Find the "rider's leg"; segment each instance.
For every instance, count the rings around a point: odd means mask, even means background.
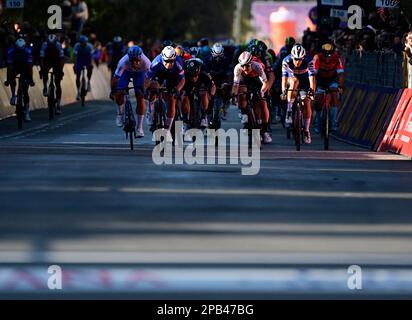
[[[42,71],[43,85],[43,96],[46,97],[47,97],[48,92],[47,88],[48,82],[48,75],[50,68],[46,66],[45,66],[43,70],[40,71]]]
[[[87,85],[87,91],[91,91],[91,80],[93,72],[93,66],[91,63],[88,67],[87,65],[87,76],[88,80]]]
[[[189,122],[190,106],[190,102],[189,97],[185,95],[182,99],[182,108],[183,122],[186,124],[190,123]]]
[[[144,73],[140,73],[134,77],[133,78],[133,84],[135,89],[135,93],[137,104],[136,110],[137,118],[137,123],[138,135],[139,133],[141,138],[142,137],[144,132],[143,128],[143,124],[146,111],[146,103],[144,97],[144,87],[145,75]]]
[[[331,115],[332,131],[337,131],[338,129],[338,123],[337,118],[339,109],[338,108],[339,103],[338,94],[337,92],[333,92],[330,94],[331,102]],[[336,89],[338,88],[338,84],[337,83],[331,85],[331,88]]]
[[[75,65],[74,67],[74,71],[76,75],[76,81],[77,95],[76,100],[80,100],[80,84],[81,70],[81,66],[79,65]]]
[[[173,125],[175,116],[176,114],[176,98],[174,95],[168,94],[167,97],[167,103],[168,107],[167,114],[167,126],[169,131],[170,131]]]
[[[247,106],[247,99],[246,95],[247,91],[247,86],[243,85],[240,85],[238,93],[239,93],[238,104],[241,111],[242,117],[242,121],[241,119],[242,124],[244,124],[248,123]]]
[[[201,112],[202,116],[201,125],[203,127],[208,127],[207,113],[209,105],[209,93],[206,91],[201,91],[200,94],[202,108]]]
[[[315,102],[314,104],[316,113],[315,124],[315,132],[319,134],[320,132],[321,125],[322,119],[322,112],[325,101],[324,92],[324,90],[320,88],[318,88],[317,91],[317,93],[315,97]]]
[[[10,67],[8,68],[7,69],[7,80],[10,86],[11,92],[11,97],[10,104],[12,105],[16,105],[16,77],[17,75],[14,70]]]
[[[286,120],[285,119],[286,125],[291,125],[293,121],[292,118],[292,114],[293,106],[295,102],[296,92],[294,91],[288,91],[287,97],[287,101]],[[294,78],[289,78],[288,85],[289,83],[289,89],[292,90],[297,90],[297,89],[299,85],[299,81],[298,79],[293,77]]]
[[[26,122],[30,122],[31,121],[30,112],[30,104],[29,89],[29,85],[27,84],[25,84],[23,88],[23,96],[24,108],[25,120]]]

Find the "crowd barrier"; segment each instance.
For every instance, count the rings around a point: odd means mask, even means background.
[[[349,84],[342,98],[340,109],[338,117],[339,121],[339,128],[336,137],[347,142],[370,149],[374,151],[388,151],[412,157],[412,90],[408,89],[403,90],[399,89],[376,87],[358,84]]]
[[[98,67],[94,67],[91,83],[92,91],[87,95],[87,100],[107,100],[110,93],[110,72],[105,64]],[[62,105],[66,105],[75,102],[76,95],[77,91],[75,81],[75,75],[73,69],[73,64],[66,64],[64,68],[64,78],[62,82]],[[38,68],[34,66],[33,75],[33,79],[35,83],[35,87],[30,87],[29,91],[30,99],[30,106],[31,110],[47,108],[47,98],[43,97],[42,93],[43,87],[43,83],[39,76]],[[11,97],[10,88],[4,86],[4,82],[6,79],[6,69],[0,69],[0,120],[15,115],[15,107],[10,106],[9,102]]]
[[[379,144],[377,151],[387,152],[388,151],[412,157],[412,89],[404,89],[396,111],[389,124],[386,132],[382,140]]]

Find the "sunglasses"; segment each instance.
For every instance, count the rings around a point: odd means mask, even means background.
[[[294,57],[294,61],[299,62],[303,61],[303,58],[299,59],[295,59]]]
[[[251,68],[251,64],[245,64],[247,65],[243,65],[242,68],[247,69]]]
[[[168,64],[172,64],[176,61],[174,60],[164,60],[164,63]]]

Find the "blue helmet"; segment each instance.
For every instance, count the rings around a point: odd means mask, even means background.
[[[82,35],[81,37],[80,35],[79,42],[83,43],[88,42],[88,37],[84,35]]]
[[[133,60],[138,58],[142,55],[143,51],[142,50],[139,46],[136,45],[129,48],[127,53],[129,57],[130,60]]]

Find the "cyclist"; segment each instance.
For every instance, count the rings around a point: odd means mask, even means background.
[[[306,54],[306,51],[301,44],[296,44],[292,49],[291,54],[283,60],[282,69],[282,99],[284,100],[287,98],[288,103],[285,124],[287,128],[293,123],[292,114],[292,110],[296,95],[296,92],[286,92],[287,88],[294,90],[308,90],[308,95],[305,100],[304,117],[304,130],[305,138],[304,140],[306,144],[311,144],[310,126],[312,113],[311,106],[311,98],[313,98],[316,87],[315,72],[312,57]]]
[[[322,46],[322,51],[314,57],[314,67],[316,72],[317,88],[317,93],[315,101],[316,113],[316,121],[315,132],[320,133],[321,113],[324,103],[324,94],[326,89],[338,89],[339,93],[343,91],[345,80],[343,59],[340,56],[334,49],[333,44],[327,43]],[[331,131],[337,131],[338,125],[337,121],[338,107],[338,92],[331,92],[331,124]]]
[[[209,125],[207,116],[207,112],[209,105],[210,99],[215,95],[216,91],[216,87],[210,74],[202,70],[203,64],[202,60],[195,58],[187,61],[184,69],[186,81],[183,90],[182,106],[182,110],[184,126],[184,132],[188,129],[189,116],[191,107],[190,104],[190,96],[193,91],[197,89],[201,90],[199,94],[201,102],[201,124],[200,124],[202,128],[208,128]]]
[[[43,96],[46,97],[48,96],[48,77],[50,69],[53,69],[55,86],[56,88],[56,114],[61,114],[61,101],[62,93],[61,82],[65,73],[63,71],[65,55],[61,44],[58,40],[56,34],[50,34],[47,41],[43,43],[40,53],[40,76],[43,81]]]
[[[27,46],[25,41],[23,38],[19,38],[12,47],[8,50],[7,61],[7,77],[6,86],[10,85],[11,91],[11,98],[10,103],[13,107],[17,104],[16,87],[16,78],[18,75],[23,76],[27,79],[30,86],[34,86],[33,77],[33,63],[32,50],[30,46]],[[30,114],[30,101],[28,93],[28,86],[24,86],[23,90],[24,90],[23,96],[24,98],[24,119],[27,123],[31,121]]]
[[[180,97],[180,93],[185,84],[185,74],[183,69],[176,59],[176,52],[174,48],[170,46],[166,46],[163,50],[161,54],[155,58],[151,65],[148,76],[151,81],[150,89],[156,89],[157,88],[164,83],[168,91],[166,95],[167,109],[167,123],[168,129],[166,139],[166,141],[172,143],[173,139],[170,131],[172,127],[176,113],[176,108],[177,98]],[[150,90],[149,95],[149,107],[150,105],[149,123],[151,123],[152,112],[155,96],[153,90]]]
[[[239,61],[234,70],[234,78],[232,92],[233,100],[233,104],[239,104],[242,115],[242,123],[246,125],[248,122],[248,117],[246,109],[247,105],[247,99],[245,93],[258,87],[262,96],[257,107],[258,115],[257,114],[258,122],[262,122],[262,127],[263,143],[268,144],[272,143],[272,138],[268,132],[269,118],[269,112],[265,97],[269,89],[269,84],[265,73],[263,64],[253,61],[253,57],[251,53],[246,51],[241,54],[238,60]]]
[[[117,95],[115,91],[127,89],[130,81],[132,79],[137,102],[136,115],[137,113],[137,133],[136,131],[137,138],[143,138],[144,134],[143,125],[146,108],[146,104],[144,98],[144,90],[145,82],[151,63],[149,59],[144,54],[141,48],[135,45],[129,48],[127,54],[120,60],[111,84],[112,92],[111,97],[115,99],[115,101],[118,106],[118,114],[116,118],[116,125],[119,127],[123,127],[123,119],[125,100],[124,94]]]
[[[113,77],[118,66],[119,61],[124,57],[127,51],[127,49],[123,42],[122,38],[119,36],[115,36],[113,39],[112,43],[108,44],[107,48],[108,56],[108,66],[111,71],[111,76],[113,79]]]
[[[247,51],[249,51],[256,58],[265,66],[265,72],[267,76],[268,79],[269,89],[270,90],[275,80],[275,77],[274,72],[272,67],[273,63],[271,60],[271,57],[268,52],[268,48],[264,42],[256,39],[254,39],[249,43]]]
[[[191,47],[189,50],[189,52],[193,59],[194,58],[200,57],[200,48],[198,47]]]
[[[229,83],[231,82],[231,78],[230,61],[226,57],[224,48],[221,43],[217,43],[211,48],[211,53],[212,59],[205,62],[205,67],[206,71],[210,74],[217,87],[222,88],[221,92],[222,96],[223,104],[223,110],[222,119],[226,121],[227,111],[229,106],[230,94],[230,88]]]
[[[90,91],[91,89],[90,81],[92,76],[93,68],[92,62],[93,58],[94,49],[91,43],[88,42],[88,37],[83,35],[79,38],[79,41],[74,47],[73,53],[75,57],[75,62],[74,69],[76,76],[76,85],[78,89],[76,100],[80,100],[80,79],[82,70],[85,66],[87,69],[87,79],[88,77],[87,86],[87,91]]]

